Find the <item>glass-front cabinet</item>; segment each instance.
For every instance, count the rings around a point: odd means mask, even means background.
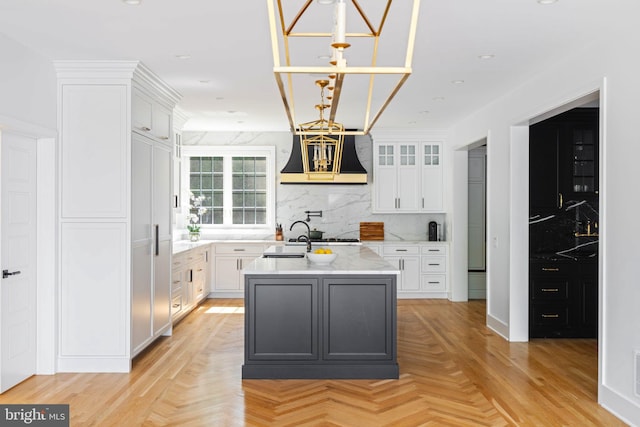
[[[396,141],[385,138],[375,138],[374,143],[373,213],[422,213],[430,212],[439,213],[444,211],[442,155],[442,141],[422,141],[415,139],[408,141]]]

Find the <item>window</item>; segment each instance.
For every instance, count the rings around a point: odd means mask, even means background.
[[[189,169],[184,173],[188,174],[189,191],[201,200],[201,206],[205,211],[199,219],[203,229],[229,228],[246,229],[272,229],[275,225],[275,149],[271,147],[245,147],[241,148],[229,146],[184,146],[182,155],[188,158]],[[195,208],[191,213],[198,213]]]

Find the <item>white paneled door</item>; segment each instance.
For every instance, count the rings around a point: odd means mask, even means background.
[[[1,247],[1,266],[3,274],[0,284],[0,392],[3,392],[34,374],[36,367],[36,198],[36,140],[30,138],[3,132],[0,136],[1,156],[1,227],[0,231]]]

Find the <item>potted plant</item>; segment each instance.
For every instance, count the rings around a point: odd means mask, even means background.
[[[204,207],[202,207],[202,203],[205,197],[201,195],[202,196],[196,196],[192,193],[190,193],[190,200],[189,213],[187,216],[187,228],[189,231],[189,237],[190,241],[195,242],[200,239],[200,229],[201,215],[206,213],[207,209]]]

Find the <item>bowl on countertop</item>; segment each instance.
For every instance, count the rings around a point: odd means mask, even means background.
[[[337,253],[325,254],[319,254],[311,252],[307,253],[307,258],[312,262],[316,264],[329,264],[335,260],[337,256]]]

